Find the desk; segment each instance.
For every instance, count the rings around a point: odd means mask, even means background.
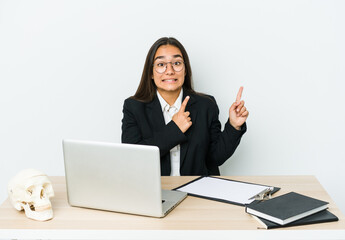
[[[315,177],[311,176],[246,176],[236,177],[227,177],[236,180],[276,186],[282,189],[274,195],[277,196],[292,191],[300,193],[329,202],[329,211],[337,215],[340,221],[334,222],[270,230],[258,229],[260,225],[253,217],[245,213],[244,207],[208,200],[189,196],[178,206],[164,218],[160,219],[140,216],[72,207],[68,206],[64,177],[50,177],[55,193],[52,203],[54,212],[54,218],[46,222],[39,222],[27,219],[23,212],[19,212],[12,207],[8,199],[0,206],[0,238],[17,239],[42,239],[46,238],[51,239],[148,239],[152,240],[159,239],[208,239],[279,239],[345,239],[345,218],[333,201]],[[171,189],[181,185],[196,177],[162,177],[162,188]]]

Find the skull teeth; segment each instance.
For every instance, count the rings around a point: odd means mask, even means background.
[[[37,212],[49,210],[52,208],[51,204],[42,205],[40,206],[36,206],[32,203],[27,203],[23,202],[23,205],[26,205],[27,210],[28,208],[32,211],[36,211]]]
[[[51,209],[51,205],[43,205],[45,206],[40,206],[34,207],[35,211],[45,211]]]

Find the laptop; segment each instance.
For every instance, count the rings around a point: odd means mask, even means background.
[[[63,148],[68,201],[71,206],[88,208],[118,212],[155,217],[164,217],[186,197],[187,193],[177,191],[161,189],[160,162],[160,157],[159,148],[154,146],[85,141],[64,139],[63,142]]]

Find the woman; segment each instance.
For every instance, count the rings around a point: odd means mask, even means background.
[[[218,119],[219,110],[214,97],[194,92],[192,85],[192,74],[188,56],[182,44],[174,38],[161,38],[155,42],[148,52],[140,83],[135,95],[125,100],[123,109],[122,132],[122,143],[153,145],[159,147],[161,159],[161,175],[169,176],[190,175],[220,175],[218,166],[222,165],[234,152],[246,130],[245,122],[249,113],[244,105],[244,101],[240,100],[243,88],[239,90],[236,101],[231,106],[229,110],[229,118],[222,133],[221,125]]]

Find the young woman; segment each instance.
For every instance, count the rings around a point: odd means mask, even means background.
[[[246,130],[245,122],[249,114],[241,98],[243,87],[238,92],[236,101],[232,104],[229,110],[229,118],[221,132],[221,124],[218,119],[219,109],[213,96],[197,93],[192,88],[192,73],[187,53],[182,44],[174,38],[164,38],[157,40],[148,52],[140,83],[135,95],[125,100],[123,108],[122,133],[122,143],[153,145],[159,147],[161,159],[161,175],[169,176],[190,175],[220,175],[218,166],[222,165],[234,152]]]

